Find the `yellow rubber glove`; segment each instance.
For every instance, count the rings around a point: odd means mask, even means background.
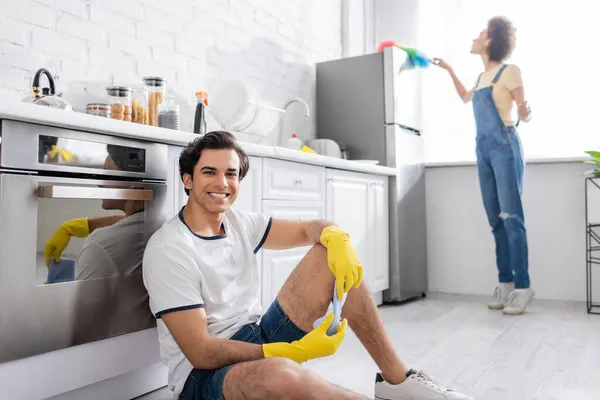
[[[350,241],[350,235],[337,226],[332,225],[324,229],[321,234],[320,241],[327,249],[328,266],[334,275],[336,280],[336,291],[339,300],[342,300],[344,293],[349,291],[353,286],[358,287],[362,281],[363,273],[363,268],[356,252]]]
[[[326,357],[334,354],[340,346],[346,333],[348,321],[345,319],[341,322],[335,335],[329,336],[325,333],[333,321],[334,317],[334,313],[329,313],[319,326],[307,334],[302,339],[289,343],[281,342],[262,344],[264,358],[277,357],[282,357],[290,359],[300,363],[305,362],[311,359]]]
[[[50,151],[47,153],[48,157],[53,158],[59,153],[62,157],[64,161],[70,161],[73,157],[72,153],[64,149],[57,147],[53,145]]]
[[[86,237],[90,234],[89,230],[88,219],[87,217],[67,221],[60,226],[45,245],[45,257],[46,265],[49,266],[51,257],[54,257],[56,263],[60,262],[60,257],[64,249],[68,246],[71,236],[74,236],[82,238]]]

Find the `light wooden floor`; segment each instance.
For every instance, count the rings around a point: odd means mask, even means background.
[[[500,312],[488,311],[485,298],[465,296],[434,294],[424,300],[400,306],[379,307],[387,329],[399,354],[410,367],[422,369],[450,387],[467,393],[478,400],[600,400],[600,316],[585,314],[585,304],[534,300],[525,315],[514,317],[503,316]],[[376,367],[353,334],[349,332],[341,348],[334,357],[306,362],[305,367],[320,373],[325,379],[372,397]],[[145,400],[167,400],[173,398],[166,389],[141,397]]]

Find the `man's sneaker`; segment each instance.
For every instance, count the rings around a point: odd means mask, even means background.
[[[381,374],[377,372],[375,387],[375,399],[378,400],[473,400],[472,398],[463,394],[441,387],[438,382],[421,371],[411,369],[407,374],[407,378],[404,382],[394,385],[386,382]]]
[[[523,314],[526,308],[534,297],[535,293],[533,289],[529,288],[527,289],[516,289],[510,294],[502,313],[506,315],[518,315]]]
[[[494,310],[502,310],[505,306],[505,305],[508,300],[510,294],[514,289],[514,285],[511,281],[510,283],[500,283],[496,288],[494,292],[493,298],[488,305],[488,308]]]

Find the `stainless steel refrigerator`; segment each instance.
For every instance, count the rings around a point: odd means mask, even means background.
[[[390,288],[383,293],[383,303],[400,302],[425,295],[427,291],[426,222],[425,186],[423,144],[420,127],[421,113],[419,83],[423,70],[411,68],[405,52],[395,47],[385,49],[383,53],[376,53],[318,63],[316,72],[317,137],[331,139],[346,146],[350,159],[379,160],[379,164],[397,168],[397,177],[390,179]]]

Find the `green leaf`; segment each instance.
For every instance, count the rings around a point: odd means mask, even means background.
[[[593,157],[596,162],[600,163],[600,151],[586,151],[584,152],[592,157]]]

